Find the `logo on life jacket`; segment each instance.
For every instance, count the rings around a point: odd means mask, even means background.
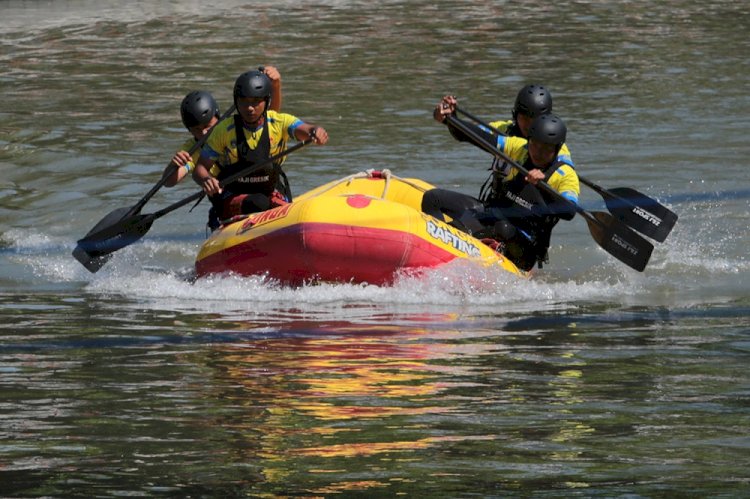
[[[446,244],[451,246],[455,249],[472,257],[478,257],[481,253],[478,247],[465,239],[466,236],[459,231],[449,228],[449,226],[439,225],[432,220],[428,220],[426,230],[430,236]]]
[[[520,196],[509,191],[506,191],[505,195],[509,199],[515,203],[527,209],[531,210],[534,206],[533,203],[525,199]]]
[[[271,176],[266,175],[264,176],[251,176],[241,177],[235,180],[235,182],[242,183],[264,183],[269,181]]]

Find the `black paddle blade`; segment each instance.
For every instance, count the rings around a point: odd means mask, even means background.
[[[96,256],[96,255],[88,253],[78,244],[72,253],[73,257],[77,260],[88,270],[92,273],[96,273],[109,259],[110,255],[106,254]]]
[[[625,187],[611,189],[601,193],[609,210],[619,219],[629,226],[641,233],[659,242],[664,242],[674,226],[678,218],[676,214],[655,200],[634,189]]]
[[[653,245],[613,217],[610,213],[600,212],[592,212],[593,219],[586,218],[592,237],[602,248],[613,256],[637,271],[644,271],[653,250]]]
[[[81,239],[77,243],[77,245],[72,254],[86,269],[95,274],[106,262],[109,258],[107,254],[99,254],[92,248],[89,254],[84,248],[92,245],[93,242],[100,239],[104,240],[107,237],[96,237],[103,231],[111,227],[117,226],[122,219],[128,215],[130,208],[119,208],[107,214],[103,219],[102,219]]]
[[[72,254],[83,266],[93,273],[97,272],[109,259],[111,254],[135,242],[148,232],[154,219],[151,215],[140,215],[127,217],[130,209],[122,208],[112,212],[103,219],[83,238],[79,240]]]

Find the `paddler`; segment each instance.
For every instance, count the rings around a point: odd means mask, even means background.
[[[267,75],[257,70],[252,70],[241,74],[236,80],[233,91],[233,99],[238,112],[219,123],[205,143],[193,173],[193,178],[209,197],[213,206],[209,218],[209,228],[216,229],[222,221],[237,215],[264,211],[291,201],[291,194],[285,173],[281,170],[282,158],[277,164],[269,165],[236,180],[224,188],[220,187],[220,181],[239,171],[261,163],[285,150],[290,139],[302,141],[312,139],[314,143],[321,145],[328,143],[328,134],[323,127],[304,122],[295,116],[275,111],[271,108],[272,94],[272,83]]]
[[[532,120],[528,129],[528,139],[495,134],[477,125],[459,120],[454,116],[458,101],[452,96],[445,96],[435,108],[434,118],[443,124],[450,115],[460,124],[528,170],[529,176],[522,176],[516,168],[506,162],[500,161],[493,170],[488,190],[482,200],[458,192],[441,189],[430,190],[423,196],[422,211],[444,221],[444,214],[450,215],[453,225],[478,237],[499,250],[523,270],[530,270],[548,261],[548,250],[552,229],[560,219],[571,220],[576,212],[571,206],[559,202],[552,196],[536,186],[540,181],[544,181],[565,198],[573,203],[577,203],[580,190],[577,174],[570,164],[560,160],[560,153],[567,137],[567,128],[562,119],[551,113],[540,114]],[[476,140],[449,123],[450,132],[458,140],[471,142],[478,146]]]
[[[171,187],[178,183],[189,173],[193,170],[200,156],[200,147],[191,156],[189,152],[193,147],[199,141],[219,122],[220,114],[220,109],[214,97],[210,92],[202,90],[189,92],[183,99],[180,106],[180,113],[183,124],[191,135],[182,145],[180,150],[176,152],[168,166],[164,169],[164,174],[171,172],[164,186]],[[265,66],[262,71],[267,75],[271,82],[272,93],[270,109],[280,113],[282,100],[281,81],[281,74],[275,66]]]

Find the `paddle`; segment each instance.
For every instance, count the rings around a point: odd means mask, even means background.
[[[644,271],[653,250],[653,245],[606,212],[589,212],[564,197],[543,180],[535,184],[552,196],[559,202],[572,208],[585,219],[593,239],[606,251],[619,260],[638,271]],[[450,114],[445,121],[474,140],[474,142],[490,153],[504,160],[513,166],[523,175],[528,175],[528,170],[501,151],[497,149],[465,124]]]
[[[97,223],[91,231],[84,236],[83,241],[92,235],[103,231],[110,226],[115,226],[122,220],[138,214],[151,197],[162,187],[177,168],[177,165],[172,165],[163,175],[159,181],[131,208],[119,208],[109,213],[101,220]],[[191,155],[203,145],[213,130],[213,126],[189,149],[188,154]],[[234,103],[219,119],[217,123],[228,117],[234,112],[235,108]]]
[[[664,242],[674,226],[678,218],[676,214],[655,200],[636,190],[628,187],[613,188],[608,190],[579,175],[581,181],[602,196],[609,211],[625,223],[639,232],[659,242]]]
[[[608,190],[583,177],[579,174],[579,180],[602,196],[609,211],[626,224],[639,232],[660,242],[664,241],[674,226],[678,218],[676,214],[650,197],[634,189],[626,187],[612,189]],[[462,114],[477,123],[498,134],[503,134],[500,131],[463,109],[456,107],[456,111]]]
[[[106,262],[111,254],[137,241],[146,234],[155,220],[181,207],[203,198],[204,192],[200,191],[192,195],[151,214],[129,214],[121,208],[123,216],[115,210],[92,229],[85,237],[78,241],[77,245],[73,252],[73,256],[92,273],[97,272]],[[308,138],[256,165],[251,166],[231,175],[220,182],[222,188],[241,177],[248,175],[309,144],[313,139]]]

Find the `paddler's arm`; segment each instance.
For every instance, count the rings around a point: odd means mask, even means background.
[[[282,102],[281,79],[280,73],[276,67],[272,66],[265,66],[264,72],[271,82],[272,88],[270,105],[270,109],[277,112],[281,112]]]
[[[302,141],[312,138],[314,143],[318,145],[323,145],[327,143],[328,139],[328,135],[326,131],[323,127],[314,125],[307,123],[303,123],[295,128],[294,133],[297,140]]]
[[[214,161],[202,155],[199,160],[192,175],[193,180],[201,187],[208,196],[213,196],[222,192],[222,190],[218,180],[210,174],[210,170],[214,163]]]
[[[167,187],[172,187],[181,181],[190,171],[190,167],[192,160],[190,155],[187,151],[181,150],[176,152],[168,166],[164,170],[163,175],[166,174],[172,170],[164,184]]]

